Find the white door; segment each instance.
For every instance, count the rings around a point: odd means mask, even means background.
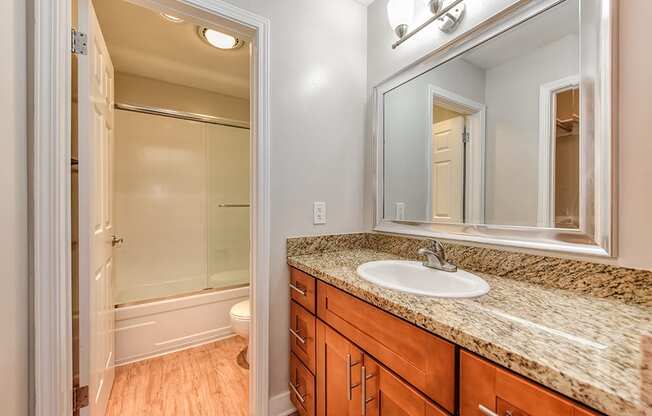
[[[87,55],[78,55],[78,121],[79,195],[79,263],[80,385],[89,387],[89,406],[82,410],[82,415],[99,416],[104,415],[114,379],[114,319],[112,293],[113,255],[113,205],[112,190],[113,186],[114,88],[114,69],[92,5],[91,0],[78,0],[78,30],[87,34]]]
[[[460,223],[463,221],[463,194],[464,144],[463,139],[465,120],[463,115],[433,124],[432,132],[432,167],[431,171],[432,177],[432,222]]]

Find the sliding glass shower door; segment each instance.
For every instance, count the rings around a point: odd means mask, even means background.
[[[124,244],[116,253],[114,302],[118,304],[145,301],[187,294],[203,290],[249,284],[249,129],[240,128],[116,109],[115,154],[115,216],[116,233],[124,238]]]

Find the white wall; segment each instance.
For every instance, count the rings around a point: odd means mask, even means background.
[[[0,230],[2,237],[0,244],[0,326],[2,330],[2,340],[0,344],[0,400],[3,416],[24,416],[28,414],[28,320],[27,219],[26,82],[26,33],[25,0],[3,0],[0,4],[0,14],[4,17],[0,29],[0,48],[3,52],[3,58],[0,63],[0,191],[4,197],[0,207]]]
[[[620,1],[618,54],[619,58],[619,107],[616,112],[618,117],[618,209],[617,217],[619,254],[616,260],[598,260],[603,262],[652,270],[652,255],[649,248],[652,242],[652,222],[649,214],[652,210],[652,193],[645,191],[652,174],[652,165],[648,162],[652,154],[652,142],[649,138],[649,104],[652,100],[652,56],[647,52],[648,46],[646,41],[652,34],[652,29],[649,24],[652,19],[652,2],[644,0]],[[420,33],[395,50],[391,50],[391,44],[396,38],[387,22],[386,9],[387,0],[376,0],[368,7],[367,16],[367,82],[367,93],[370,100],[372,88],[415,60],[421,58],[439,46],[514,2],[516,0],[466,0],[466,16],[457,31],[450,35],[443,34],[433,27]],[[371,169],[371,131],[370,127],[371,109],[368,106],[367,119],[365,209],[365,223],[368,229],[373,225],[373,173]],[[419,6],[421,19],[426,12]]]
[[[115,77],[115,103],[149,106],[181,111],[190,112],[249,122],[249,100],[167,82],[121,72],[116,72]]]
[[[486,87],[487,123],[486,127],[485,160],[486,165],[485,222],[491,224],[527,226],[537,226],[539,142],[539,87],[543,84],[558,80],[579,73],[579,38],[575,35],[568,35],[562,38],[503,63],[486,71]]]
[[[363,231],[363,190],[364,130],[366,43],[366,14],[363,6],[352,0],[228,0],[234,4],[271,19],[271,240],[270,393],[272,397],[288,390],[288,272],[285,241],[287,236]],[[327,205],[328,223],[319,227],[312,224],[312,201],[325,201]]]
[[[428,180],[431,170],[427,163],[426,156],[431,138],[432,127],[428,125],[433,105],[428,99],[428,85],[434,85],[479,103],[484,103],[485,81],[485,72],[480,68],[461,59],[456,59],[442,66],[429,71],[386,93],[384,97],[384,104],[387,117],[384,121],[385,151],[385,175],[387,179],[385,190],[385,218],[396,218],[395,202],[405,202],[405,219],[412,220],[430,221],[432,216],[427,210],[428,204]]]

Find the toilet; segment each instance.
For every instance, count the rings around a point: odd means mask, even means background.
[[[233,305],[230,311],[230,319],[232,328],[235,333],[236,334],[244,338],[248,343],[249,335],[249,327],[251,319],[250,306],[249,298]],[[246,347],[240,355],[246,360],[247,366],[249,361],[248,347]]]

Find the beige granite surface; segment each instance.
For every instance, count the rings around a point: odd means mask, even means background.
[[[595,296],[595,290],[578,289],[571,284],[571,290],[563,290],[550,285],[532,283],[539,278],[513,278],[514,271],[506,277],[478,272],[492,287],[488,294],[476,299],[442,299],[413,295],[380,287],[362,280],[355,272],[357,266],[368,261],[406,258],[397,255],[396,245],[408,245],[412,242],[380,241],[369,243],[369,234],[354,234],[346,236],[332,236],[309,239],[288,239],[288,263],[324,281],[520,374],[604,413],[611,415],[642,415],[651,410],[643,388],[650,380],[643,376],[649,367],[642,358],[643,345],[649,345],[652,328],[652,307],[638,303],[630,289],[615,289],[616,296]],[[617,298],[626,291],[625,302]],[[523,273],[535,273],[524,268]],[[514,265],[505,268],[513,270]],[[592,279],[588,286],[594,286]]]
[[[578,293],[600,298],[617,300],[628,304],[652,306],[652,271],[625,268],[596,263],[522,253],[506,250],[467,246],[462,244],[445,243],[447,258],[465,270],[479,272],[535,284],[547,287],[568,290]],[[356,248],[364,248],[412,259],[416,259],[417,250],[422,247],[427,247],[430,242],[426,239],[406,237],[376,233],[357,233],[349,234],[288,238],[287,243],[287,255],[290,256]]]

